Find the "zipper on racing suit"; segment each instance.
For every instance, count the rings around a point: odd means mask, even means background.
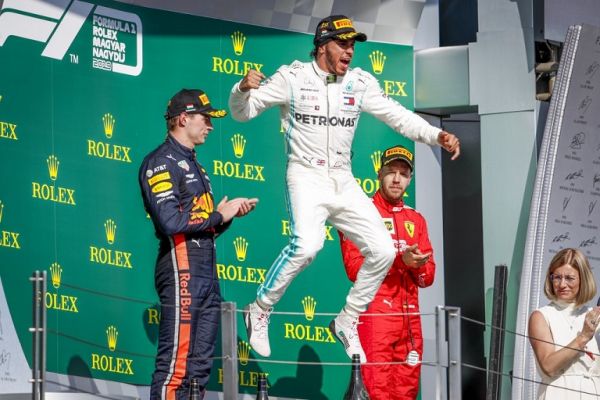
[[[404,291],[401,295],[402,312],[404,313],[403,318],[403,322],[405,325],[409,340],[407,343],[407,353],[409,356],[413,353],[419,354],[416,351],[416,347],[411,325],[410,313],[412,312],[408,299],[408,281],[410,278],[408,269],[400,272],[400,292],[404,287]],[[395,206],[392,210],[392,217],[395,233],[396,231],[396,244],[398,253],[400,249],[400,232],[397,217],[404,207],[402,207],[398,211]],[[414,366],[409,359],[406,363],[412,366]],[[409,246],[407,242],[405,246]]]
[[[327,129],[327,144],[326,142],[327,150],[327,169],[328,177],[330,174],[331,163],[330,150],[330,102],[329,104],[330,98],[329,94],[330,86],[330,79],[331,75],[327,75],[325,82],[326,88],[327,111],[327,121],[326,125]],[[332,81],[335,82],[335,80]]]

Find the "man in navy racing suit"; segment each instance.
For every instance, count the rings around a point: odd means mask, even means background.
[[[365,359],[356,330],[359,314],[364,311],[379,287],[395,257],[393,243],[376,209],[355,181],[351,171],[351,145],[361,112],[366,111],[387,124],[393,129],[413,140],[440,146],[453,153],[453,160],[460,155],[460,145],[456,136],[432,126],[385,94],[376,79],[366,71],[349,67],[354,53],[354,41],[366,41],[366,35],[355,30],[350,19],[340,14],[324,18],[317,26],[314,40],[313,61],[305,63],[297,61],[288,66],[282,66],[268,80],[260,71],[250,70],[245,77],[232,88],[229,103],[232,117],[241,122],[256,117],[269,107],[279,106],[282,125],[286,130],[286,142],[288,151],[287,186],[291,227],[290,242],[282,251],[269,270],[264,283],[259,287],[256,300],[246,307],[244,318],[251,346],[260,355],[269,356],[271,352],[268,336],[269,319],[272,308],[280,299],[291,282],[314,258],[324,244],[326,220],[346,234],[361,250],[366,259],[347,297],[345,306],[329,327],[343,344],[348,355],[359,354]]]
[[[157,356],[151,386],[150,399],[180,400],[188,398],[189,385],[192,378],[198,378],[202,393],[209,378],[219,321],[221,299],[218,279],[215,266],[215,238],[229,227],[233,218],[242,216],[254,209],[257,199],[240,198],[229,200],[225,196],[215,209],[210,181],[206,171],[197,161],[194,146],[203,144],[212,128],[211,117],[220,118],[226,116],[226,111],[214,109],[204,91],[183,89],[170,100],[166,114],[168,132],[165,142],[145,157],[139,171],[139,182],[145,207],[153,222],[157,237],[160,241],[155,270],[155,284],[161,307]]]

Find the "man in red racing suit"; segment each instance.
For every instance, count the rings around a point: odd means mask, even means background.
[[[413,153],[401,146],[395,146],[385,151],[382,156],[381,168],[378,174],[380,188],[373,197],[373,201],[391,235],[395,245],[397,256],[375,297],[364,314],[360,318],[358,329],[360,340],[367,357],[368,363],[362,366],[363,380],[372,400],[393,399],[415,399],[418,393],[423,344],[418,298],[418,287],[429,287],[434,281],[435,265],[425,219],[419,212],[403,204],[402,197],[412,178],[413,162]],[[363,257],[357,247],[340,232],[343,260],[349,280],[354,281],[363,262]],[[371,363],[390,363],[390,364],[368,365]],[[367,314],[380,314],[371,317]]]

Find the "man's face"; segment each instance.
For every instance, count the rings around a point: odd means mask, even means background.
[[[185,127],[188,139],[195,145],[199,145],[204,144],[209,133],[209,132],[213,130],[213,126],[210,117],[203,114],[196,113],[192,114],[185,113],[185,117],[182,115],[183,118],[186,118]]]
[[[403,161],[395,160],[382,167],[379,172],[380,188],[382,196],[390,203],[395,204],[400,202],[407,188],[410,184],[412,177],[412,172],[408,164]]]
[[[342,77],[347,71],[353,57],[355,41],[354,39],[346,40],[336,40],[328,41],[325,45],[321,46],[322,52],[321,56],[323,57],[324,65],[319,66],[324,67],[326,71]]]

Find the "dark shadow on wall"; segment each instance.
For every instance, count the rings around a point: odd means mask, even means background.
[[[79,356],[75,356],[70,359],[67,369],[67,372],[69,380],[69,387],[78,391],[88,393],[98,393],[98,389],[95,384],[92,378],[92,374],[86,362]]]
[[[275,396],[287,393],[303,393],[304,398],[314,400],[324,400],[328,398],[321,391],[323,384],[323,369],[322,365],[297,365],[296,377],[281,377],[269,390],[269,394]],[[306,344],[299,350],[298,361],[307,362],[321,362],[320,358],[314,350]]]
[[[150,342],[155,345],[157,344],[159,332],[160,311],[160,307],[159,303],[155,303],[150,307],[146,309],[142,315],[142,323],[147,336]]]
[[[238,349],[238,389],[240,394],[246,394],[255,395],[257,390],[258,380],[260,376],[266,374],[256,361],[248,361],[248,358],[256,358],[256,354],[252,352],[247,342],[239,336],[237,337]],[[215,349],[215,360],[212,367],[210,379],[207,388],[211,391],[216,391],[223,392],[224,377],[222,358],[223,353],[222,349],[221,330],[219,329],[218,337]],[[267,385],[269,385],[269,376],[267,375]]]
[[[68,384],[65,384],[62,378],[58,378],[58,374],[51,373],[46,376],[45,392],[64,392],[81,394],[85,393],[89,394],[93,394],[95,398],[110,400],[116,397],[111,394],[101,394],[94,381],[89,367],[84,360],[79,356],[73,356],[70,360],[67,369]]]

